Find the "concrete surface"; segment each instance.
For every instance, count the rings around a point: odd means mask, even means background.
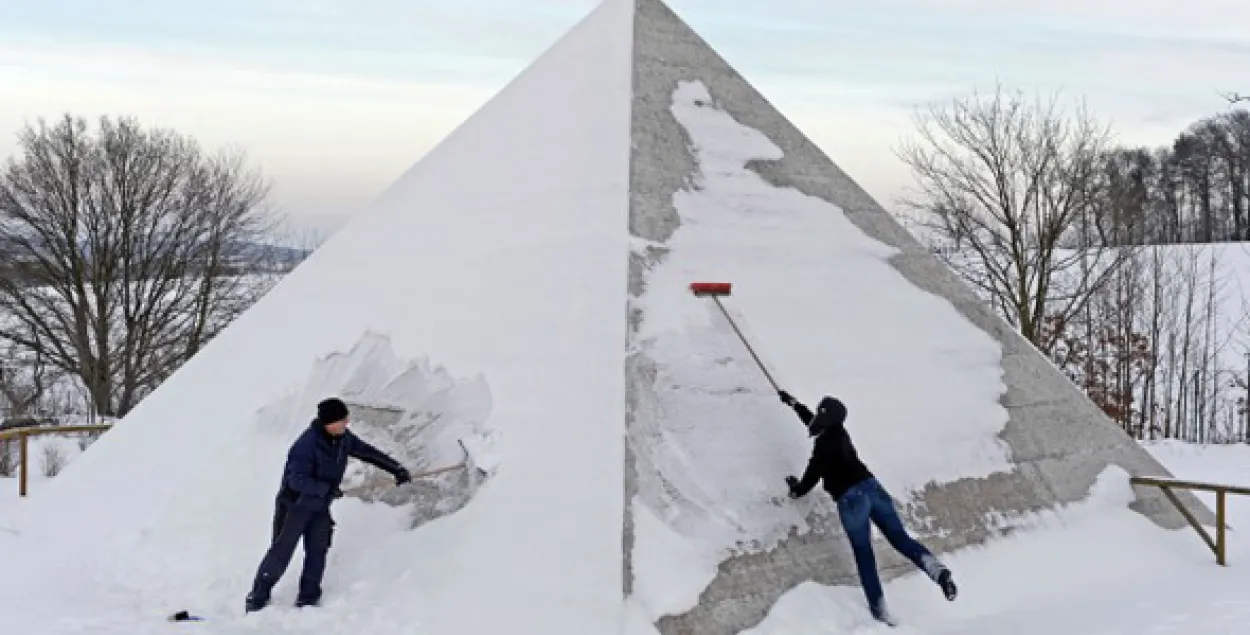
[[[931,292],[949,300],[963,315],[1002,343],[1007,393],[1001,401],[1011,415],[1002,438],[1011,447],[1015,469],[1010,473],[930,487],[913,500],[899,501],[901,513],[917,536],[940,553],[984,542],[1001,534],[988,519],[992,512],[1010,517],[1083,499],[1098,473],[1113,463],[1136,475],[1168,475],[1167,470],[1130,439],[1044,357],[997,316],[949,269],[925,249],[660,0],[637,0],[634,36],[630,233],[663,244],[681,223],[670,201],[695,169],[684,132],[670,114],[671,95],[679,80],[699,80],[708,87],[716,104],[743,123],[764,133],[785,152],[785,159],[751,166],[764,178],[777,185],[793,187],[837,205],[867,234],[902,251],[892,264],[922,292]],[[792,537],[773,549],[727,559],[693,610],[661,619],[657,626],[664,635],[703,635],[737,633],[760,622],[782,593],[808,579],[825,584],[857,584],[853,560],[836,518],[812,518],[817,531]],[[644,417],[658,417],[650,391],[655,364],[635,349],[627,360],[628,401],[626,431],[639,428]],[[1176,529],[1186,524],[1157,489],[1140,488],[1133,508],[1162,527]],[[631,299],[645,288],[646,268],[665,257],[663,248],[632,259],[629,288]],[[877,534],[876,548],[884,579],[912,570]],[[634,452],[628,450],[624,496],[628,511],[639,488],[639,463]],[[632,589],[630,552],[633,544],[631,513],[626,513],[624,583],[626,596]],[[1213,523],[1213,515],[1192,496],[1183,498],[1202,518]],[[636,321],[638,308],[630,305],[631,317]]]

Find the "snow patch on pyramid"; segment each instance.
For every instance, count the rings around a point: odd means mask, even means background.
[[[717,106],[703,82],[681,81],[672,93],[671,114],[686,132],[698,170],[672,199],[681,224],[664,245],[665,255],[645,273],[634,365],[643,370],[629,439],[636,457],[638,495],[635,501],[634,594],[654,619],[693,608],[723,561],[736,555],[771,550],[788,537],[837,523],[835,505],[821,489],[797,502],[786,498],[785,476],[803,472],[811,448],[804,426],[780,401],[712,300],[690,295],[692,280],[734,282],[734,294],[722,301],[775,378],[809,406],[827,392],[848,396],[848,426],[867,462],[898,496],[940,482],[1010,470],[1009,449],[998,437],[1008,418],[998,400],[1003,391],[1000,345],[960,315],[948,301],[916,288],[888,263],[897,250],[864,234],[834,205],[794,189],[775,187],[749,168],[751,162],[781,160],[783,151],[759,131],[742,124]]]

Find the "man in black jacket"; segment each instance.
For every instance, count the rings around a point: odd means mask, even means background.
[[[940,586],[948,600],[955,600],[956,589],[951,572],[924,546],[911,537],[903,525],[891,497],[859,457],[844,424],[847,414],[846,406],[838,399],[826,395],[821,401],[815,414],[785,391],[779,391],[780,400],[793,408],[815,439],[811,457],[801,478],[787,477],[791,498],[803,497],[820,482],[836,502],[841,522],[845,530],[855,558],[859,577],[873,617],[889,624],[894,624],[886,605],[871,543],[871,522],[876,525],[891,545],[923,571]]]
[[[392,474],[398,486],[411,480],[409,472],[395,460],[347,430],[349,409],[338,398],[330,398],[318,403],[318,414],[311,424],[294,442],[289,450],[280,488],[276,498],[271,543],[257,571],[252,590],[247,597],[245,607],[248,612],[259,610],[268,604],[271,591],[288,567],[298,541],[303,540],[305,555],[296,606],[316,605],[322,594],[321,584],[334,525],[330,512],[331,503],[343,494],[340,487],[349,457],[364,461]]]

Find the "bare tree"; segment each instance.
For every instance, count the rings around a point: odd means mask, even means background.
[[[42,449],[42,472],[45,477],[52,478],[58,475],[66,465],[68,461],[65,451],[56,443],[54,439],[47,439]]]
[[[19,348],[7,342],[0,341],[0,424],[10,424],[27,425],[35,421],[49,385],[55,381],[55,375],[37,355],[24,354]],[[17,443],[14,439],[0,440],[0,477],[8,477],[13,475],[17,465]]]
[[[1108,279],[1129,250],[1108,248],[1097,243],[1094,211],[1106,182],[1100,167],[1109,145],[1108,132],[1081,111],[1070,119],[1057,108],[1057,100],[1029,102],[1019,93],[1008,93],[1000,87],[990,97],[957,98],[945,106],[935,105],[917,114],[920,141],[906,144],[899,155],[911,168],[921,196],[904,202],[919,212],[935,230],[966,247],[970,260],[959,253],[947,261],[984,293],[1013,325],[1042,351],[1048,353],[1055,342],[1053,329],[1044,328],[1048,318],[1063,323],[1080,313],[1093,292]]]
[[[42,355],[37,351],[27,351],[9,341],[0,341],[0,373],[0,401],[3,401],[4,419],[24,418],[36,414],[48,390],[50,384],[55,382],[59,375],[55,369],[51,369]]]
[[[271,223],[266,202],[268,187],[257,174],[245,168],[240,152],[204,153],[193,140],[166,129],[144,130],[135,120],[101,118],[96,134],[89,133],[85,120],[67,115],[51,125],[43,121],[18,133],[20,156],[10,159],[0,175],[0,249],[11,261],[0,273],[0,339],[39,356],[45,363],[78,379],[98,414],[122,416],[266,290],[247,275],[256,256],[245,247],[261,241]]]
[[[1021,285],[1020,255],[1045,253],[1047,212],[1028,216],[1026,206],[1009,207],[999,201],[1016,201],[1009,176],[1027,181],[1028,172],[1015,157],[1026,142],[1038,145],[1043,122],[1053,122],[1054,105],[1026,104],[998,95],[979,104],[958,103],[929,121],[926,152],[911,149],[926,194],[915,204],[941,239],[932,249],[957,267],[1010,322],[1027,325],[1030,308],[1045,307],[1035,343],[1129,433],[1139,438],[1177,438],[1196,441],[1250,440],[1250,360],[1237,357],[1233,338],[1250,334],[1250,318],[1235,306],[1237,289],[1228,285],[1218,268],[1220,246],[1204,244],[1250,240],[1250,110],[1237,107],[1194,121],[1163,147],[1104,148],[1097,179],[1087,185],[1088,201],[1055,244],[1077,248],[1054,250],[1062,256],[1083,255],[1071,268],[1056,267],[1048,284],[1040,271]],[[1049,148],[1072,147],[1072,137],[1094,126],[1083,126],[1078,122],[1051,128],[1068,133],[1067,143],[1042,143]],[[1007,284],[1027,289],[1033,303],[1023,306],[1015,300],[1025,297]],[[1230,104],[1250,101],[1249,95],[1228,94]],[[1098,259],[1096,246],[1118,250]],[[1046,154],[1025,155],[1039,162]],[[1079,286],[1088,275],[1094,284]]]

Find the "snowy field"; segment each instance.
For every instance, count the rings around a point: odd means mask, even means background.
[[[45,435],[28,439],[28,450],[30,461],[28,465],[28,497],[33,497],[52,481],[59,472],[75,460],[82,452],[83,444],[79,442],[83,435],[73,434],[69,435]],[[0,476],[0,542],[7,536],[15,536],[23,522],[24,507],[19,497],[20,489],[15,467],[14,475],[10,477]],[[11,444],[12,459],[16,467],[18,453],[17,442]]]
[[[912,574],[888,584],[885,589],[902,624],[892,629],[870,622],[862,608],[862,595],[857,587],[831,588],[808,584],[791,591],[751,635],[814,635],[840,632],[945,635],[1054,635],[1135,635],[1172,633],[1243,634],[1250,619],[1250,599],[1244,594],[1250,583],[1250,498],[1228,498],[1228,567],[1219,567],[1202,539],[1189,528],[1174,532],[1161,532],[1124,507],[1132,497],[1125,473],[1109,469],[1089,499],[1066,510],[1062,522],[1054,516],[1041,517],[1035,528],[985,548],[967,549],[947,558],[960,584],[960,599],[949,605],[923,576]],[[1250,486],[1250,446],[1200,446],[1169,442],[1144,446],[1179,478]],[[1214,506],[1214,495],[1198,497]]]
[[[789,592],[764,623],[746,633],[752,635],[826,635],[830,633],[891,633],[915,635],[1054,635],[1130,635],[1199,633],[1206,635],[1243,633],[1250,620],[1250,600],[1244,594],[1250,583],[1250,498],[1229,497],[1229,566],[1220,568],[1194,531],[1159,532],[1122,507],[1128,496],[1123,476],[1110,471],[1090,501],[1072,508],[1063,523],[1043,518],[1041,527],[984,549],[971,549],[948,558],[961,584],[961,597],[952,604],[939,597],[928,580],[912,575],[887,584],[887,591],[903,624],[893,630],[867,621],[858,587],[829,588],[808,584]],[[226,605],[206,612],[215,620],[196,626],[197,634],[345,632],[346,625],[370,624],[387,632],[424,633],[419,624],[404,625],[391,618],[396,606],[421,594],[421,587],[395,571],[428,567],[438,558],[437,552],[422,550],[405,563],[384,563],[372,554],[407,518],[385,505],[346,499],[335,507],[342,519],[326,584],[335,591],[325,608],[299,610],[276,604],[268,614],[241,621]],[[1250,485],[1250,446],[1202,446],[1163,441],[1144,446],[1180,478]],[[146,603],[138,598],[117,598],[134,613],[111,624],[122,628],[124,619],[132,620],[127,633],[179,632],[160,618],[182,607],[159,599]],[[10,525],[49,482],[42,476],[32,478],[31,499],[19,500],[15,478],[0,479],[0,549],[14,538]],[[263,534],[264,527],[239,527],[241,544],[224,547],[218,555],[227,562],[246,565],[257,555],[251,534]],[[25,632],[93,632],[92,622],[79,622],[74,629],[68,615],[64,622]],[[286,581],[279,588],[277,599],[288,599],[294,587]],[[22,607],[0,605],[6,616],[21,615]],[[135,615],[151,618],[148,622],[134,623]],[[179,576],[175,568],[167,574],[171,582]]]

